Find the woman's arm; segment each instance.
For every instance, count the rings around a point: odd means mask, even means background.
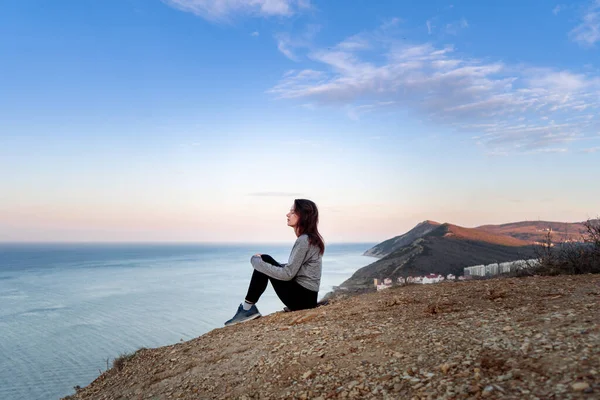
[[[267,254],[257,254],[262,260],[263,261],[267,263],[278,267],[282,267],[283,265],[278,262],[271,256]]]
[[[294,278],[305,259],[309,248],[308,236],[302,235],[297,240],[292,250],[287,264],[282,264],[282,267],[275,266],[263,261],[261,257],[256,255],[251,258],[251,263],[254,268],[255,269],[271,277],[279,280],[288,281]]]

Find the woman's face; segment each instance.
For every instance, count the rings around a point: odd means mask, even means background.
[[[292,205],[289,212],[286,214],[287,220],[287,225],[291,227],[296,227],[298,223],[299,218],[297,214],[296,214],[294,210],[294,206]]]

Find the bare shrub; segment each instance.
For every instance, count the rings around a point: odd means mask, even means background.
[[[552,237],[552,233],[548,232],[544,241],[536,249],[536,254],[538,261],[538,265],[527,270],[528,274],[548,275],[600,273],[600,219],[589,219],[583,224],[585,229],[579,242],[567,241],[559,243],[554,243]]]
[[[126,363],[130,361],[139,354],[139,352],[147,349],[143,347],[131,353],[123,353],[113,360],[113,362],[112,366],[118,371],[119,371],[124,367]]]

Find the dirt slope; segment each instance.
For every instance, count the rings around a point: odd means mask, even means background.
[[[139,351],[121,370],[111,369],[72,397],[79,399],[154,399],[297,398],[302,399],[349,398],[464,399],[468,398],[537,399],[600,399],[600,275],[568,277],[532,277],[405,286],[347,298],[337,298],[329,305],[310,310],[288,313],[279,312],[244,324],[216,329],[194,340],[165,347]]]

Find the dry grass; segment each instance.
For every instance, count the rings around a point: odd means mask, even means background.
[[[117,370],[122,370],[126,363],[131,361],[132,360],[138,355],[140,351],[146,350],[145,348],[141,348],[136,351],[131,353],[121,353],[118,357],[113,360],[112,367],[116,369]]]
[[[552,232],[548,232],[545,240],[537,249],[537,259],[540,261],[538,266],[524,270],[522,274],[549,275],[547,276],[562,275],[571,275],[593,273],[600,273],[600,219],[590,220],[584,222],[585,231],[579,242],[574,242],[554,243]]]

